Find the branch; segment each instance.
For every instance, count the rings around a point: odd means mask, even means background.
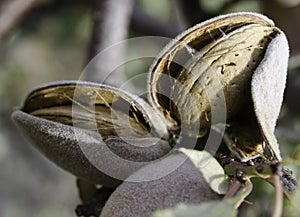
[[[102,50],[110,46],[127,38],[128,30],[129,23],[133,5],[133,0],[97,0],[95,5],[94,24],[88,57],[88,61],[94,57]],[[90,68],[85,75],[85,79],[96,82],[102,82],[109,73],[108,69],[112,66],[118,66],[123,58],[125,50],[123,50],[124,46],[117,49],[109,49],[105,56],[103,56],[96,61],[93,61],[93,65]],[[117,75],[112,77],[107,83],[113,83],[113,85],[120,84],[120,82],[124,82],[124,73],[120,73]]]
[[[8,33],[18,22],[37,2],[39,0],[4,0],[4,1],[0,3],[0,40],[2,40]]]
[[[135,5],[133,9],[132,14],[130,20],[130,29],[139,34],[142,35],[160,36],[172,38],[183,30],[176,25],[169,23],[165,23],[151,15],[147,13],[140,7]],[[48,16],[52,16],[54,12],[58,11],[67,10],[70,6],[70,0],[56,0],[46,4],[41,4],[37,7],[36,7],[28,14],[21,20],[21,25],[26,26],[32,26],[35,21],[34,26],[38,26],[40,21],[44,18]],[[74,9],[74,6],[78,7],[81,9],[88,9],[93,8],[95,11],[95,0],[88,0],[84,1],[80,0],[72,0],[72,6]],[[90,59],[90,55],[94,56],[89,53],[88,60]],[[93,53],[97,53],[98,52],[90,51]]]

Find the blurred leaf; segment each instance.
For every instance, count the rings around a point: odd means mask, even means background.
[[[183,153],[192,161],[196,168],[200,171],[212,190],[219,194],[224,194],[228,191],[229,183],[222,167],[216,159],[207,152],[205,151],[200,151],[182,148],[178,150]]]
[[[284,208],[284,216],[292,217],[296,217],[300,216],[300,210],[299,206],[300,202],[300,187],[298,184],[298,186],[295,192],[294,192],[286,203],[286,206]]]
[[[169,9],[172,9],[171,6],[172,3],[168,1],[154,0],[150,1],[146,0],[140,0],[139,3],[143,9],[144,10],[148,13],[159,19],[167,21],[170,20],[170,16],[171,17],[173,12]]]
[[[300,144],[298,145],[297,145],[294,152],[292,157],[294,158],[292,159],[296,159],[294,160],[299,161],[300,164]]]
[[[251,0],[253,1],[240,1],[234,5],[224,12],[227,13],[232,12],[249,11],[259,12],[261,11],[260,6],[260,2],[255,0]]]
[[[212,217],[222,217],[224,216],[229,217],[233,217],[237,216],[237,211],[234,207],[235,200],[233,199],[225,199],[227,200],[219,201],[215,201],[203,203],[199,205],[189,205],[179,204],[177,207],[163,210],[157,211],[154,213],[153,217],[197,217],[201,216]]]
[[[219,12],[222,8],[222,6],[228,1],[226,0],[213,0],[215,1],[207,0],[201,0],[200,2],[202,7],[207,11],[211,13],[219,13]]]

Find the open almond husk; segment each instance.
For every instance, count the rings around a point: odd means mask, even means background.
[[[270,161],[281,161],[278,143],[274,135],[274,130],[280,109],[285,85],[288,56],[288,44],[284,33],[269,19],[259,14],[245,12],[220,16],[197,25],[179,35],[165,47],[154,62],[149,73],[149,103],[131,94],[114,87],[86,82],[69,81],[53,83],[32,90],[25,99],[24,103],[20,110],[13,113],[12,117],[18,127],[44,155],[58,165],[82,179],[106,186],[115,186],[136,170],[166,155],[175,144],[185,144],[179,139],[186,137],[199,138],[208,134],[212,125],[219,123],[226,124],[224,139],[233,155],[243,162],[261,156]]]
[[[48,158],[59,166],[80,178],[99,184],[107,186],[115,186],[137,169],[152,161],[165,155],[171,148],[168,142],[161,139],[167,131],[159,115],[153,113],[149,105],[142,100],[113,87],[83,82],[68,81],[52,83],[32,90],[28,95],[21,110],[13,113],[12,118],[21,131],[29,138],[30,142]]]
[[[220,16],[199,24],[189,29],[178,36],[167,45],[158,56],[150,69],[149,82],[149,101],[159,112],[163,114],[168,122],[169,128],[181,129],[181,134],[196,137],[201,137],[209,133],[211,126],[217,123],[226,123],[225,141],[235,157],[243,161],[247,161],[263,155],[267,152],[266,159],[271,160],[281,160],[278,144],[274,134],[274,130],[282,102],[286,79],[289,50],[287,41],[283,32],[275,26],[271,20],[260,14],[244,12]]]

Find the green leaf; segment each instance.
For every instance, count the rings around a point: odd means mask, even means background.
[[[222,216],[231,217],[236,217],[237,215],[237,211],[238,210],[234,209],[235,199],[225,199],[227,200],[217,201],[205,202],[198,205],[190,205],[180,204],[176,207],[163,210],[156,211],[153,216],[154,217],[197,217],[201,216],[210,217],[224,217]]]
[[[205,151],[200,151],[182,148],[179,148],[179,151],[183,153],[192,161],[195,166],[202,174],[204,178],[209,185],[212,190],[219,194],[225,194],[227,191],[229,187],[229,183],[224,171],[222,167],[216,159],[207,152]]]

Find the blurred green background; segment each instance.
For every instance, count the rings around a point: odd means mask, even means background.
[[[39,153],[22,137],[13,124],[10,117],[13,110],[20,106],[25,95],[31,88],[42,83],[58,80],[77,80],[91,55],[91,43],[94,21],[96,0],[37,0],[23,13],[1,39],[0,50],[0,167],[1,174],[0,183],[0,216],[5,217],[23,216],[21,217],[75,216],[74,208],[79,202],[74,177],[58,168],[46,159]],[[283,1],[277,0],[218,0],[184,1],[139,0],[131,2],[134,8],[131,16],[128,31],[128,37],[148,35],[158,35],[173,37],[179,32],[198,22],[216,15],[236,11],[254,11],[264,13],[275,21],[276,25],[286,33],[290,43],[291,53],[289,76],[285,98],[276,133],[279,140],[283,157],[288,167],[292,169],[299,181],[300,139],[300,102],[299,98],[300,84],[300,42],[299,38],[300,30],[299,22],[300,18],[300,1],[294,0]],[[270,216],[272,209],[272,198],[274,191],[270,185],[255,179],[255,190],[248,199],[254,205],[244,204],[240,216]],[[284,217],[300,216],[300,212],[295,210],[300,203],[300,195],[298,190],[291,201],[285,200]],[[23,0],[0,1],[0,25],[8,19],[5,15],[9,11],[6,6]],[[131,70],[129,74],[145,73],[151,61],[149,63],[136,67],[134,71]],[[151,21],[157,28],[151,26]],[[193,3],[199,6],[194,8]]]

